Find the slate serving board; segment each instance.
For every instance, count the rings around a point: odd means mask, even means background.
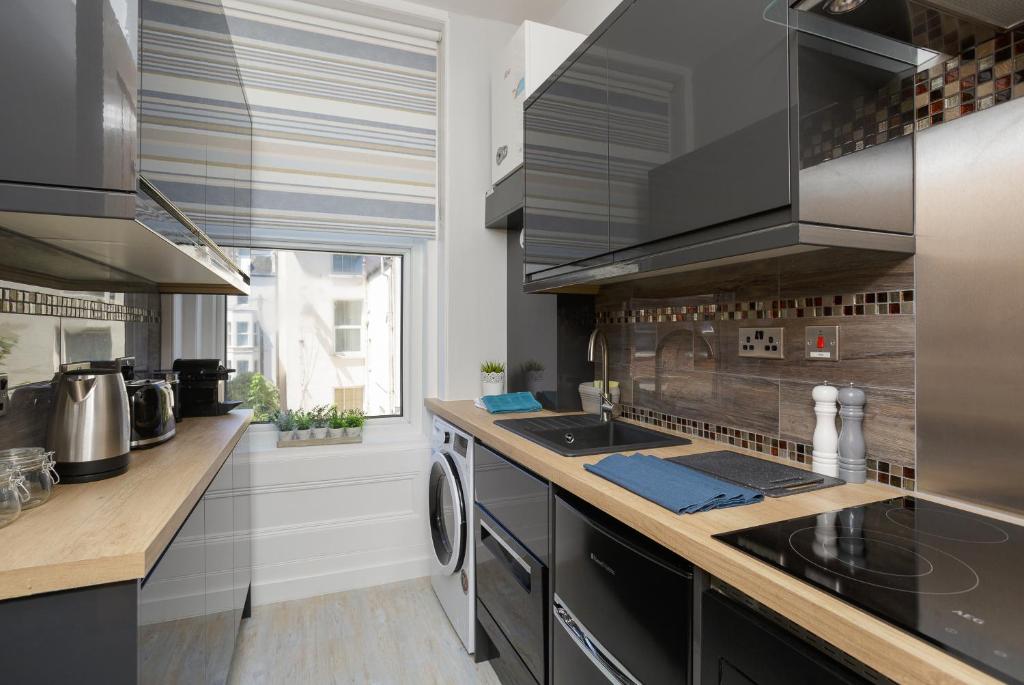
[[[757,490],[769,497],[779,497],[826,488],[842,484],[843,480],[766,460],[752,457],[731,451],[724,450],[688,456],[673,457],[668,460],[689,467],[730,482]]]

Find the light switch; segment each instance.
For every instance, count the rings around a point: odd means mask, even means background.
[[[783,338],[783,328],[739,328],[738,351],[740,357],[771,359],[784,359]]]
[[[822,361],[839,361],[840,357],[839,336],[839,326],[808,326],[805,330],[805,358],[809,360]]]

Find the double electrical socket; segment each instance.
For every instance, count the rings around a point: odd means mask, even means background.
[[[740,357],[771,359],[784,359],[783,339],[784,329],[780,327],[772,328],[739,328],[738,348]]]

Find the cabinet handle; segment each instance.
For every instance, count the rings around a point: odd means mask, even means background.
[[[556,593],[553,604],[553,612],[558,623],[562,627],[577,646],[606,678],[611,683],[615,685],[642,685],[639,681],[611,656],[562,603],[560,599]]]
[[[528,562],[519,554],[492,529],[485,520],[481,519],[480,525],[488,534],[502,549],[507,555],[521,567],[528,577],[532,574],[532,569]]]

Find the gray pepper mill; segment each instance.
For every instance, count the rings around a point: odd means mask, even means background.
[[[841,408],[839,413],[842,419],[842,426],[838,442],[839,459],[838,464],[838,476],[849,483],[863,483],[866,479],[866,448],[862,428],[864,413],[863,408],[866,401],[865,392],[851,385],[838,391],[838,398]]]

